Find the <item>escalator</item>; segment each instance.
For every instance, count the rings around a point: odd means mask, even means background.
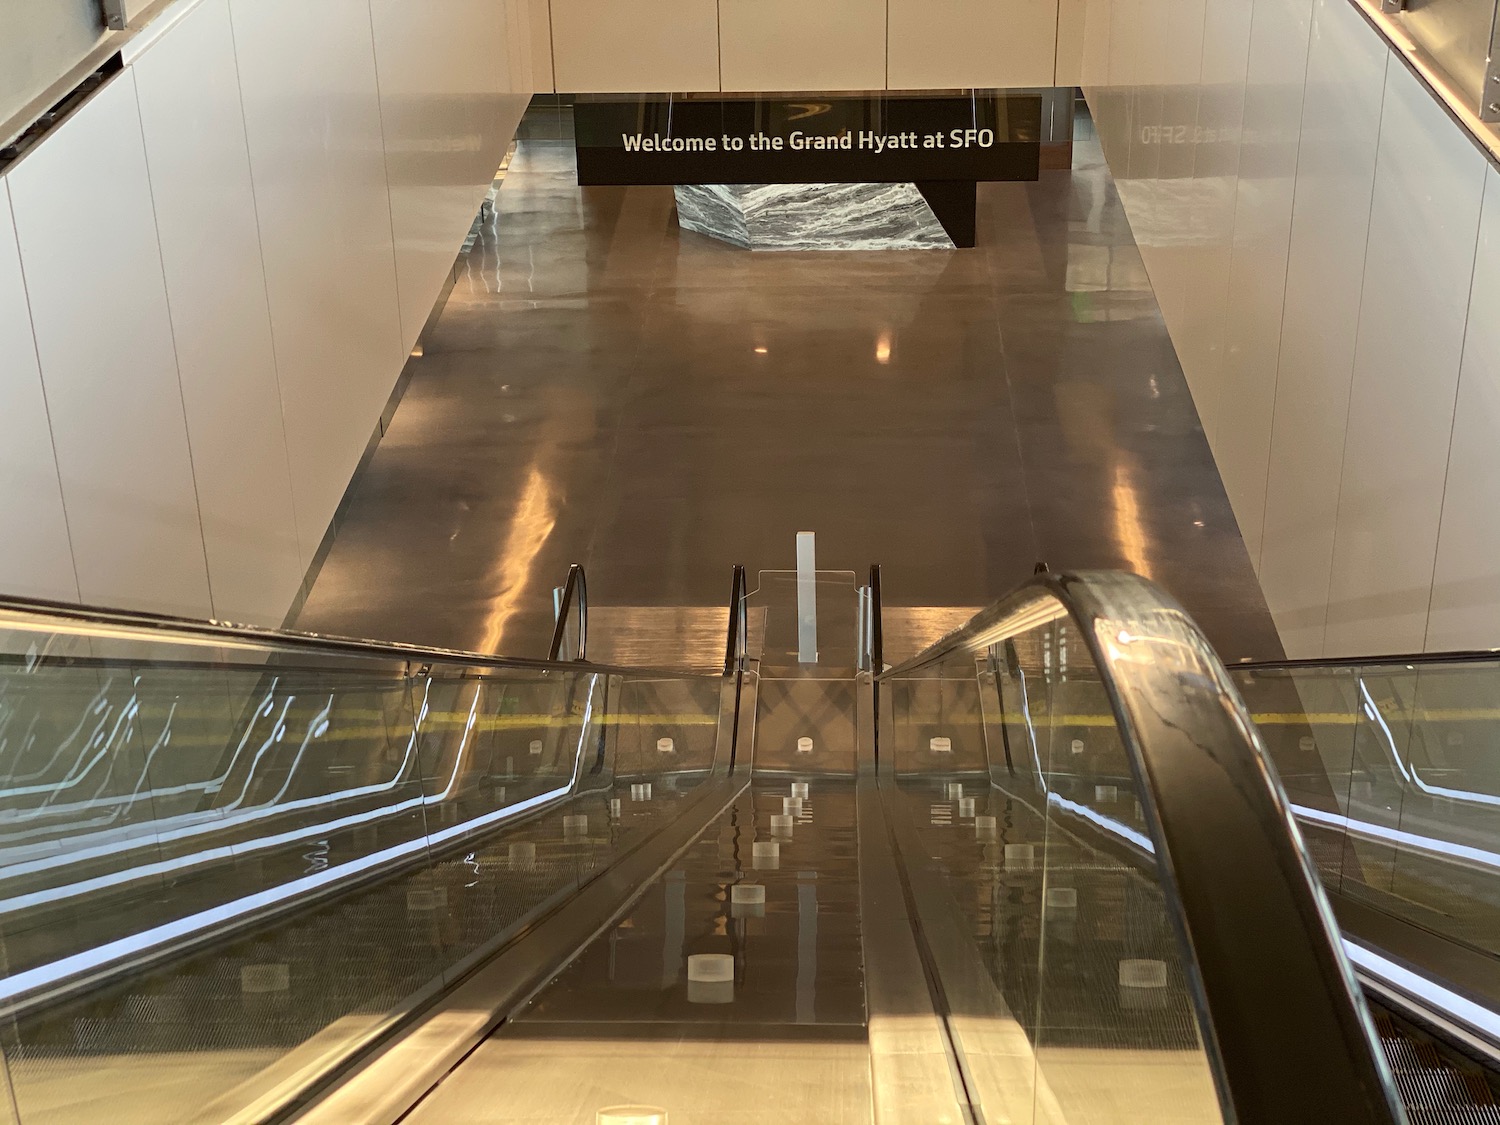
[[[1221,666],[1188,617],[1150,584],[1123,574],[1043,575],[896,667],[885,665],[879,573],[763,572],[752,586],[738,569],[725,613],[723,663],[635,637],[630,666],[591,661],[586,586],[577,568],[556,597],[558,627],[547,659],[521,660],[16,602],[0,606],[0,1036],[6,1087],[0,1121],[35,1122],[762,1122],[1290,1123],[1496,1121],[1485,1018],[1500,896],[1489,894],[1486,810],[1500,807],[1483,656],[1418,664]]]
[[[1413,1121],[1500,1123],[1496,1059],[1500,1053],[1500,827],[1499,662],[1493,652],[1385,656],[1363,660],[1316,660],[1239,664],[1232,676],[1268,748],[1339,924],[1347,954],[1375,1012],[1380,1035]]]

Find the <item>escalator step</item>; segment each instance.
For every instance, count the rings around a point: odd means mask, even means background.
[[[1410,1071],[1450,1069],[1431,1043],[1419,1042],[1400,1036],[1382,1036],[1381,1043],[1392,1070],[1397,1072]]]
[[[1404,1071],[1395,1073],[1396,1084],[1407,1107],[1440,1108],[1457,1106],[1486,1105],[1488,1091],[1466,1080],[1467,1076],[1449,1068],[1444,1070]]]
[[[1407,1117],[1410,1125],[1500,1125],[1500,1108],[1492,1106],[1452,1106],[1428,1108],[1407,1106]]]
[[[1374,1018],[1383,1048],[1411,1125],[1500,1125],[1500,1110],[1489,1082],[1479,1070],[1456,1064],[1427,1039],[1411,1035],[1385,1014],[1377,1011]]]

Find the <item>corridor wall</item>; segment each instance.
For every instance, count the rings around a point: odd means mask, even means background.
[[[812,5],[799,0],[532,0],[534,23],[549,22],[551,34],[538,52],[540,76],[548,89],[574,93],[638,92],[899,90],[1077,85],[1086,0],[824,0]]]
[[[1082,84],[1249,552],[1286,648],[1295,657],[1500,646],[1500,232],[1500,171],[1350,0],[1086,0]]]
[[[0,592],[268,624],[285,618],[531,96],[529,2],[520,0],[179,0],[126,46],[123,69],[0,177]]]

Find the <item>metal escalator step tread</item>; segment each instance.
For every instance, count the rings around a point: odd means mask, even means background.
[[[1417,1057],[1415,1046],[1410,1040],[1398,1036],[1385,1035],[1381,1036],[1381,1045],[1392,1071],[1414,1070],[1423,1068],[1424,1064]]]
[[[1411,1125],[1500,1125],[1500,1105],[1496,1104],[1494,1094],[1483,1075],[1455,1064],[1441,1053],[1432,1042],[1407,1036],[1392,1020],[1378,1016],[1375,1020],[1381,1043]]]
[[[1461,1073],[1467,1092],[1467,1101],[1473,1105],[1500,1109],[1496,1102],[1492,1088],[1489,1084],[1481,1075],[1472,1073]]]
[[[1427,1108],[1408,1106],[1407,1111],[1408,1122],[1412,1125],[1500,1125],[1500,1108],[1492,1106],[1451,1106]]]
[[[1484,1105],[1489,1098],[1476,1098],[1476,1094],[1488,1094],[1466,1080],[1466,1076],[1455,1070],[1447,1069],[1398,1072],[1395,1076],[1397,1087],[1407,1107],[1437,1108],[1456,1106]]]

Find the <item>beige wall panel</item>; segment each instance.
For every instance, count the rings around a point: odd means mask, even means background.
[[[1089,6],[1088,0],[1059,0],[1057,14],[1055,71],[1054,84],[1060,86],[1082,86],[1085,80],[1085,65],[1086,24]]]
[[[529,7],[531,43],[532,82],[536,92],[554,92],[556,88],[553,69],[552,30],[550,0],[525,0]]]
[[[822,0],[812,5],[803,0],[720,0],[722,74],[723,88],[728,91],[818,91],[882,89],[886,87],[886,0]]]
[[[534,88],[531,61],[530,0],[505,0],[501,20],[504,29],[505,53],[508,60],[507,72],[500,88],[508,91]]]
[[[1112,0],[1085,0],[1085,11],[1083,24],[1082,69],[1082,85],[1093,109],[1094,100],[1107,105],[1108,96],[1110,39],[1112,20]]]
[[[718,11],[716,0],[552,0],[552,37],[556,88],[568,92],[682,92],[719,90]]]
[[[959,87],[1021,87],[1054,85],[1059,10],[1057,0],[889,0],[889,88],[894,89],[925,89]],[[1066,0],[1077,15],[1075,38],[1081,60],[1083,0]]]

